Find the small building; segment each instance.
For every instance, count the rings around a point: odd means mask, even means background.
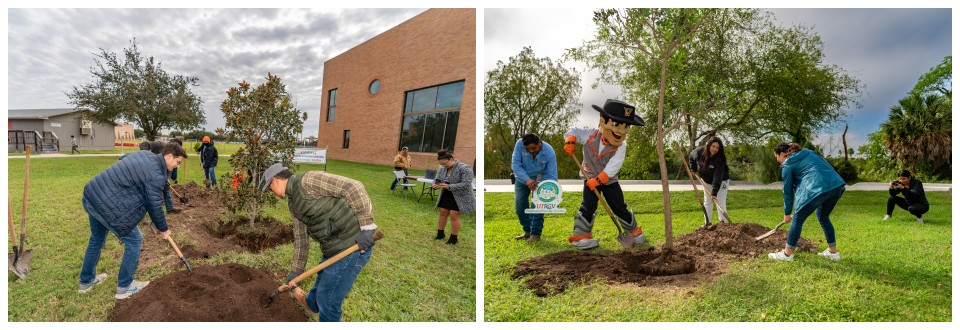
[[[409,147],[413,168],[437,168],[437,150],[446,149],[462,162],[474,166],[476,157],[476,9],[430,9],[326,61],[324,67],[317,147],[327,148],[328,158],[368,163],[390,165],[396,153],[403,147]]]
[[[80,150],[114,150],[114,124],[103,124],[88,120],[82,120],[81,115],[84,110],[80,110],[73,108],[60,108],[58,109],[22,109],[8,110],[8,151],[23,151],[25,145],[30,145],[35,150],[44,152],[71,151],[71,135],[75,136],[78,142]]]

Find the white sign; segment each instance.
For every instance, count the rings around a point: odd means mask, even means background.
[[[562,189],[558,182],[554,180],[547,180],[539,183],[539,184],[533,194],[532,201],[535,207],[530,209],[525,209],[525,214],[556,214],[565,213],[567,210],[558,207],[562,199]]]
[[[294,162],[301,163],[326,164],[326,149],[306,148],[296,148],[293,160]]]
[[[63,126],[59,123],[51,123],[51,127],[55,127],[59,128]]]

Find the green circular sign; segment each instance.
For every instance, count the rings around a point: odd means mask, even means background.
[[[537,194],[538,198],[541,203],[548,203],[552,202],[557,199],[559,195],[560,189],[558,185],[552,182],[545,182],[539,186],[537,190]]]

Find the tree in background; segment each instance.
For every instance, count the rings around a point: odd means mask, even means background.
[[[909,168],[914,172],[918,172],[945,177],[951,177],[951,141],[952,125],[950,101],[946,96],[933,93],[923,95],[913,93],[899,100],[898,104],[891,108],[888,121],[881,125],[884,146],[889,149],[891,153],[901,165]]]
[[[146,138],[151,141],[155,140],[161,130],[167,128],[190,129],[206,123],[200,97],[189,90],[190,86],[197,86],[198,78],[180,75],[172,75],[163,70],[160,62],[151,57],[143,58],[136,43],[136,39],[132,39],[130,48],[124,48],[122,58],[101,48],[94,61],[96,65],[90,68],[90,73],[97,79],[92,83],[73,87],[73,91],[66,94],[75,108],[89,110],[84,116],[100,123],[131,122],[143,130]]]
[[[298,168],[293,161],[296,138],[302,131],[303,123],[308,116],[295,107],[280,78],[268,73],[267,81],[251,90],[249,82],[241,81],[238,87],[232,87],[227,92],[227,97],[220,106],[226,120],[226,129],[218,128],[216,133],[226,139],[245,143],[230,158],[231,165],[244,180],[240,180],[234,194],[227,186],[219,190],[224,193],[227,207],[235,212],[242,210],[248,215],[251,227],[260,213],[262,206],[277,201],[268,193],[262,193],[259,188],[262,183],[261,172],[277,161],[294,171]],[[233,180],[221,180],[221,185],[230,186]]]
[[[518,55],[510,57],[508,62],[498,61],[496,68],[486,73],[484,88],[484,113],[485,143],[486,151],[494,152],[498,155],[485,154],[485,172],[490,173],[509,172],[510,160],[515,142],[524,134],[533,133],[543,136],[561,133],[571,126],[579,112],[581,104],[577,102],[581,91],[579,74],[573,69],[564,68],[560,63],[554,64],[549,57],[537,58],[531,47],[524,47]]]
[[[944,95],[948,98],[952,99],[952,56],[945,56],[941,63],[931,69],[919,78],[917,83],[911,92],[912,93],[927,94],[927,93],[938,92]]]

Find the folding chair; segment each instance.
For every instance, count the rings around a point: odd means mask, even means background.
[[[395,174],[395,178],[399,180],[398,185],[401,191],[402,195],[406,193],[406,188],[411,188],[411,192],[416,185],[417,184],[408,183],[404,183],[405,181],[406,174],[401,170],[396,170],[392,172]],[[393,192],[394,194],[397,190],[395,188]]]
[[[434,193],[433,195],[434,190],[432,186],[433,182],[436,178],[437,170],[425,169],[425,175],[423,180],[417,180],[422,183],[420,195],[417,200],[419,202],[422,197],[428,193],[431,197],[431,202],[434,198]]]

